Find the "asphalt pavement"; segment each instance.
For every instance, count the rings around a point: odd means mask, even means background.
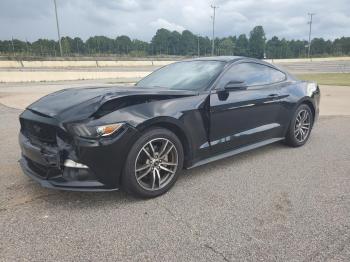
[[[315,61],[311,61],[307,62],[303,61],[304,62],[291,62],[285,63],[281,62],[277,62],[276,65],[280,66],[289,72],[294,74],[311,73],[349,73],[350,71],[350,61],[321,61],[323,62]]]
[[[18,117],[20,110],[0,105],[0,261],[231,261],[350,261],[350,116],[321,116],[315,127],[307,144],[300,148],[290,148],[280,143],[275,144],[183,172],[175,186],[167,193],[159,198],[148,200],[136,199],[120,191],[105,193],[87,193],[67,192],[44,189],[23,174],[17,162],[21,154],[17,141],[19,129]]]

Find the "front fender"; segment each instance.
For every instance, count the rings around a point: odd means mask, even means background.
[[[314,82],[310,82],[309,84],[308,82],[305,88],[305,96],[300,99],[296,104],[294,110],[294,111],[302,104],[308,104],[313,112],[314,117],[314,121],[316,121],[318,119],[319,113],[320,95],[321,95],[319,86],[315,83]]]
[[[191,159],[199,157],[203,153],[199,146],[208,141],[207,140],[207,123],[204,119],[207,114],[205,114],[207,109],[204,105],[208,94],[201,94],[201,95],[157,101],[135,105],[123,108],[110,113],[109,113],[98,120],[106,123],[125,122],[140,131],[142,131],[151,126],[161,126],[169,128],[177,134],[184,141],[182,141],[185,146],[189,146],[193,150],[189,157]]]

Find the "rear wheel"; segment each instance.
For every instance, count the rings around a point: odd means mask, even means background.
[[[177,179],[178,175],[182,168],[183,164],[183,150],[182,145],[176,135],[167,129],[159,128],[154,128],[147,131],[135,142],[130,151],[125,165],[123,177],[123,187],[129,192],[137,196],[147,198],[159,196],[167,191],[173,186]]]
[[[296,147],[304,145],[307,141],[310,135],[312,129],[313,123],[313,115],[311,110],[309,106],[305,104],[301,104],[297,109],[290,124],[286,137],[286,143],[291,146]]]

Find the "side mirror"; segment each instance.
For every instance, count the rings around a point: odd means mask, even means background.
[[[247,88],[247,86],[244,81],[236,80],[234,80],[229,82],[225,85],[224,89],[229,91],[232,90],[243,90]]]

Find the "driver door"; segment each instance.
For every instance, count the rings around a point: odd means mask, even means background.
[[[215,89],[210,96],[210,145],[213,153],[220,153],[279,136],[282,129],[280,123],[277,121],[280,108],[280,104],[278,100],[278,86],[287,78],[282,72],[263,64],[248,62],[242,62],[233,65],[228,69],[220,79]],[[230,86],[229,83],[243,83],[235,88],[224,88]],[[270,70],[278,71],[272,73]]]

